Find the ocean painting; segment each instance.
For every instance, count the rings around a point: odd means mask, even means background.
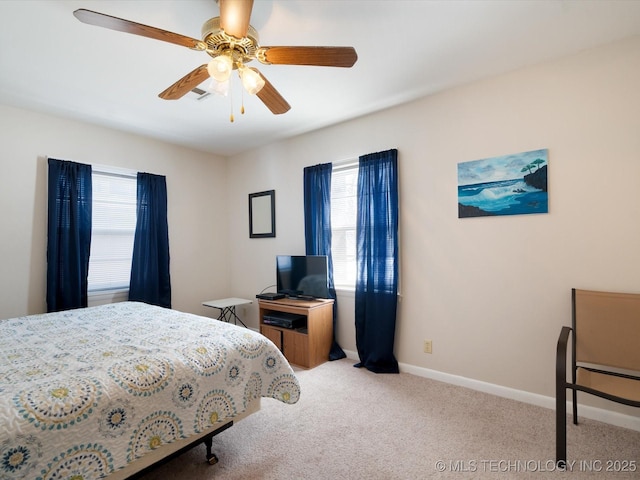
[[[487,216],[548,213],[547,173],[548,157],[548,148],[473,161],[458,163],[458,196],[459,218]]]

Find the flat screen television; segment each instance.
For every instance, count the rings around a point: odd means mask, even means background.
[[[295,256],[277,255],[276,260],[277,292],[293,298],[330,298],[329,294],[328,279],[328,269],[327,256]]]

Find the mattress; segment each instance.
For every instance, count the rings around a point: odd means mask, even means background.
[[[289,404],[296,403],[301,392],[297,378],[281,352],[268,340],[257,332],[208,318],[135,302],[125,302],[95,307],[9,319],[0,321],[0,479],[53,479],[68,478],[99,479],[126,467],[163,446],[205,433],[244,413],[255,399],[270,398]]]

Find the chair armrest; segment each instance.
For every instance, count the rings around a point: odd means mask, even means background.
[[[562,382],[562,388],[564,388],[564,384],[566,381],[566,371],[567,351],[567,347],[569,335],[572,331],[572,328],[567,326],[563,326],[560,333],[557,343],[556,358],[556,384],[559,388],[559,382]]]

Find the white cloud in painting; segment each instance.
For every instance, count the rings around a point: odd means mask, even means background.
[[[523,177],[527,172],[522,171],[534,161],[539,158],[546,160],[547,150],[541,149],[531,151],[460,163],[458,165],[458,185],[471,185],[481,183],[506,180],[510,180]]]

